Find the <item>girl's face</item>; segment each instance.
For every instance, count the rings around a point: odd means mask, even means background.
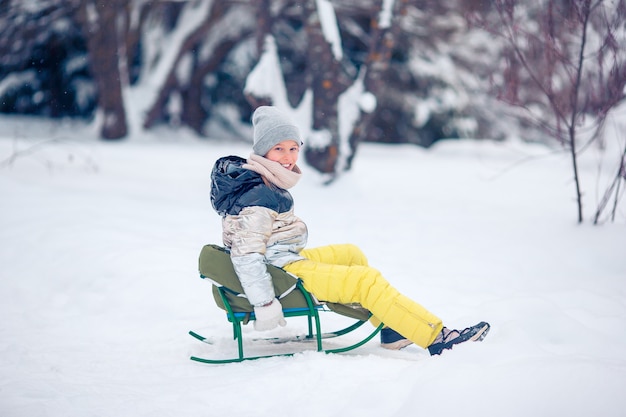
[[[272,148],[268,152],[265,156],[269,160],[280,163],[284,167],[289,170],[293,170],[295,166],[298,159],[300,147],[296,141],[292,140],[286,140],[277,144]]]

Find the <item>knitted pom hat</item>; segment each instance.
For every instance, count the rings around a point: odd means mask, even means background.
[[[265,156],[276,144],[286,140],[293,140],[302,145],[299,129],[286,116],[275,107],[271,106],[259,106],[252,115],[253,131],[253,149],[254,153],[260,156]]]

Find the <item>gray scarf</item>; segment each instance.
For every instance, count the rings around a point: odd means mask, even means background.
[[[296,164],[292,171],[285,168],[279,163],[255,154],[251,154],[243,168],[251,170],[261,175],[271,183],[283,189],[289,189],[296,185],[302,175],[300,169]]]

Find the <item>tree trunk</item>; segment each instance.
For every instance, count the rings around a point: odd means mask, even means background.
[[[102,114],[101,137],[105,139],[121,139],[127,135],[128,129],[122,93],[121,76],[119,67],[118,50],[119,45],[117,19],[119,10],[125,10],[124,0],[82,0],[78,12],[78,18],[86,38],[89,55],[91,72],[95,80],[98,91],[98,107]]]
[[[330,135],[330,141],[327,146],[321,148],[307,147],[305,153],[306,161],[312,166],[322,173],[329,174],[334,177],[336,173],[338,159],[340,154],[340,142],[338,126],[338,99],[341,93],[351,84],[342,70],[340,62],[336,60],[330,44],[326,39],[321,26],[319,14],[314,0],[307,0],[302,6],[305,29],[309,39],[308,52],[308,70],[313,97],[312,129],[314,133],[323,131]]]
[[[381,13],[384,1],[380,0],[376,2],[376,7],[372,10],[371,23],[372,34],[367,59],[365,65],[366,75],[365,73],[364,84],[366,90],[370,92],[380,101],[383,92],[386,87],[385,80],[387,72],[389,69],[393,50],[396,44],[397,33],[400,29],[396,16],[403,16],[406,12],[408,0],[399,0],[394,3],[390,22],[390,26],[384,26],[380,20]],[[349,141],[351,152],[347,160],[346,170],[350,169],[352,162],[357,150],[359,143],[366,137],[374,118],[375,112],[366,113],[362,111],[360,120],[356,123]]]
[[[243,38],[248,36],[249,32],[243,32],[240,37],[223,39],[220,44],[215,47],[213,53],[206,62],[199,63],[192,75],[188,86],[182,89],[183,104],[182,121],[200,135],[204,135],[203,127],[206,120],[209,115],[209,111],[203,106],[202,99],[205,91],[204,86],[204,80],[207,75],[216,70],[225,57],[236,44]]]
[[[581,8],[581,39],[577,63],[574,67],[576,71],[576,79],[572,87],[572,91],[570,100],[571,114],[571,118],[569,126],[569,133],[570,147],[575,185],[577,204],[578,223],[583,223],[583,217],[582,194],[580,183],[580,177],[578,169],[578,161],[576,137],[577,125],[577,121],[582,117],[580,113],[578,100],[581,90],[581,81],[583,70],[585,64],[584,59],[588,24],[591,11],[590,4],[590,0],[585,0]]]

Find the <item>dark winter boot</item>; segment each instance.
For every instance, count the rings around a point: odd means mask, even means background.
[[[441,354],[443,350],[452,349],[454,345],[469,341],[482,341],[486,336],[491,326],[485,322],[480,322],[479,324],[472,326],[460,331],[458,330],[452,330],[444,327],[433,343],[428,348],[430,355],[437,355]]]

